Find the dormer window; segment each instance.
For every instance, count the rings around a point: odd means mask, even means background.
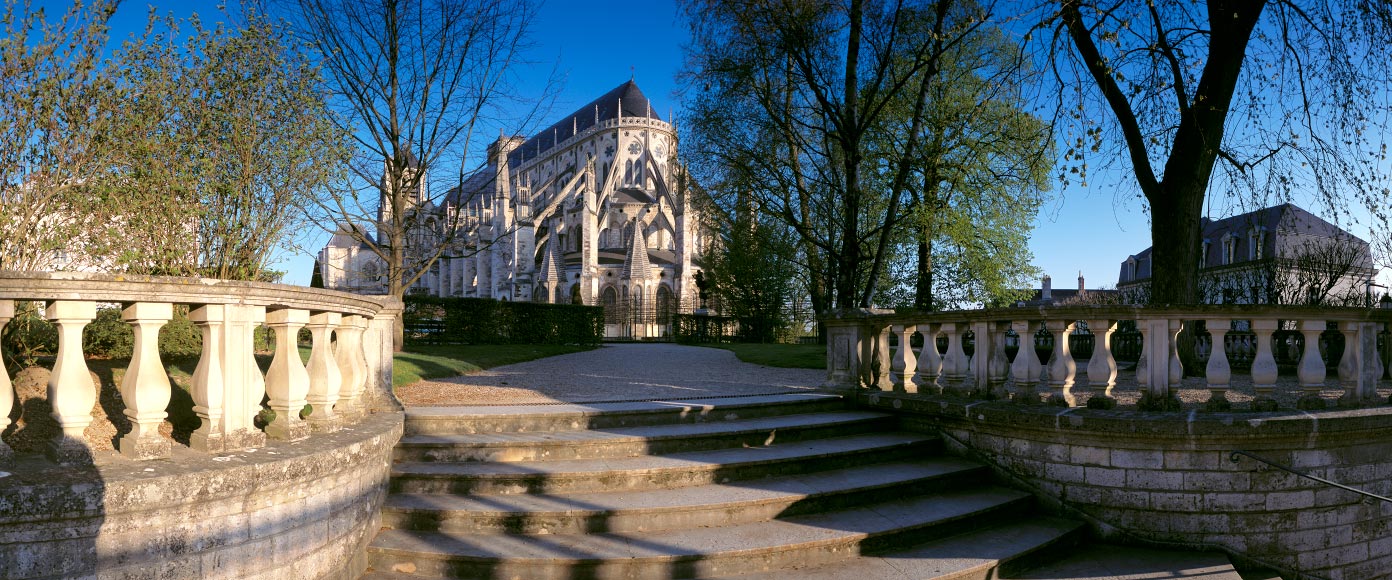
[[[1263,251],[1266,229],[1265,227],[1258,227],[1250,230],[1248,234],[1249,250],[1249,260],[1260,260],[1263,256]]]
[[[1199,257],[1199,268],[1202,269],[1207,265],[1207,256],[1211,247],[1211,240],[1207,239],[1203,239],[1201,253]]]
[[[1223,257],[1222,264],[1227,265],[1235,263],[1237,254],[1236,251],[1236,245],[1237,239],[1229,233],[1224,235],[1222,239],[1223,249]]]

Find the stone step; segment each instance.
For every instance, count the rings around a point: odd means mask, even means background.
[[[681,423],[713,422],[792,414],[800,414],[843,410],[847,408],[846,400],[838,395],[815,393],[786,394],[736,397],[720,397],[673,401],[649,401],[610,403],[505,406],[413,407],[407,409],[404,431],[405,436],[494,433],[573,431]]]
[[[735,576],[739,580],[843,580],[860,578],[880,580],[998,580],[1058,557],[1085,537],[1085,527],[1079,522],[1050,517],[1036,517],[1026,520],[1012,521],[909,547],[873,555],[864,555],[820,566],[803,566]]]
[[[485,461],[501,462],[631,457],[648,454],[665,454],[746,446],[758,446],[893,429],[897,419],[887,414],[863,411],[840,411],[809,414],[787,415],[702,423],[686,423],[614,428],[602,430],[524,432],[406,436],[396,446],[396,461],[444,462]]]
[[[779,475],[800,474],[874,463],[911,459],[937,454],[942,444],[935,436],[903,432],[888,432],[762,446],[623,458],[509,462],[505,463],[479,462],[449,463],[411,462],[392,465],[392,493],[483,494],[531,493],[544,494],[673,488],[746,480]]]
[[[1226,556],[1215,552],[1193,552],[1150,549],[1098,543],[1084,546],[1062,559],[1022,573],[1002,576],[1014,580],[1145,580],[1161,578],[1171,578],[1189,580],[1244,580]]]
[[[369,565],[375,570],[439,577],[464,578],[524,578],[529,580],[710,578],[786,568],[823,565],[928,541],[992,525],[1029,508],[1033,499],[1027,494],[994,486],[887,500],[873,505],[731,526],[630,533],[521,535],[478,535],[384,529],[369,546]]]
[[[388,497],[382,510],[382,527],[460,533],[567,534],[646,531],[735,525],[863,505],[883,498],[919,495],[986,481],[990,472],[978,463],[951,457],[933,457],[917,461],[867,465],[794,476],[742,482],[644,491],[538,495],[524,494],[473,496],[438,494],[394,494]]]

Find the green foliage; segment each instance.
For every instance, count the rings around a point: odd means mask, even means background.
[[[795,250],[794,246],[779,227],[758,223],[747,207],[736,207],[737,217],[723,235],[722,246],[719,251],[707,256],[707,268],[712,284],[712,290],[720,305],[722,312],[738,320],[737,338],[740,342],[772,343],[788,325],[786,305],[792,298],[796,267],[792,260]]]
[[[726,316],[687,314],[674,314],[672,324],[672,337],[675,342],[683,344],[702,344],[730,342],[735,340],[738,332],[739,322],[734,317]]]
[[[603,336],[603,308],[592,306],[499,301],[479,298],[445,298],[422,296],[406,296],[403,317],[407,344],[451,343],[456,344],[573,344],[590,345],[599,344]]]
[[[58,334],[55,326],[39,315],[39,302],[16,302],[15,317],[9,321],[0,337],[0,349],[3,353],[4,362],[8,368],[18,369],[36,365],[39,357],[50,356],[57,352]]]

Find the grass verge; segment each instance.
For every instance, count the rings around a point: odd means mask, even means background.
[[[410,347],[394,356],[393,386],[401,386],[422,380],[463,375],[493,367],[594,349],[590,346],[562,345],[419,345]]]
[[[826,368],[826,345],[733,343],[704,345],[727,350],[734,352],[741,361],[770,367],[822,369]]]

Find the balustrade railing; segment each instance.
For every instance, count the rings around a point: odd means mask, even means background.
[[[1203,387],[1210,392],[1206,407],[1227,409],[1234,371],[1247,374],[1255,409],[1271,409],[1276,403],[1278,382],[1301,399],[1300,404],[1318,405],[1329,375],[1336,375],[1342,404],[1360,405],[1383,401],[1377,389],[1388,368],[1388,328],[1392,310],[1228,305],[1181,308],[1163,307],[1087,306],[998,309],[897,315],[882,311],[856,311],[827,319],[829,388],[864,388],[890,391],[959,394],[970,392],[984,398],[1011,397],[1022,402],[1039,402],[1039,392],[1047,392],[1054,404],[1079,405],[1076,389],[1085,389],[1093,397],[1112,398],[1123,366],[1129,381],[1121,387],[1138,389],[1144,400],[1169,401],[1185,375],[1182,359],[1200,362]],[[1195,339],[1184,343],[1195,355],[1181,357],[1180,332],[1188,328]],[[1282,369],[1295,377],[1278,381]]]
[[[394,318],[401,313],[398,300],[274,284],[194,279],[55,273],[0,272],[0,331],[15,315],[15,301],[42,302],[44,316],[55,324],[59,337],[46,394],[61,432],[48,444],[48,456],[61,463],[91,462],[92,448],[83,436],[99,394],[88,367],[82,341],[83,328],[95,319],[98,304],[120,304],[123,319],[134,328],[134,351],[119,389],[131,430],[119,437],[116,447],[121,454],[139,460],[171,457],[172,441],[158,430],[166,418],[172,387],[159,353],[159,329],[172,319],[174,305],[187,305],[189,319],[201,330],[202,350],[188,389],[200,425],[189,437],[190,448],[215,453],[262,446],[267,439],[302,440],[315,431],[332,432],[374,410],[400,408],[391,394],[392,335]],[[264,376],[254,357],[254,331],[263,324],[275,332],[274,360]],[[8,425],[15,398],[7,369],[0,368],[0,432]],[[313,345],[307,366],[299,355],[297,335],[301,327],[309,329]],[[267,397],[274,415],[263,431],[254,424]],[[0,461],[13,453],[0,441]],[[307,403],[312,411],[301,417]]]

